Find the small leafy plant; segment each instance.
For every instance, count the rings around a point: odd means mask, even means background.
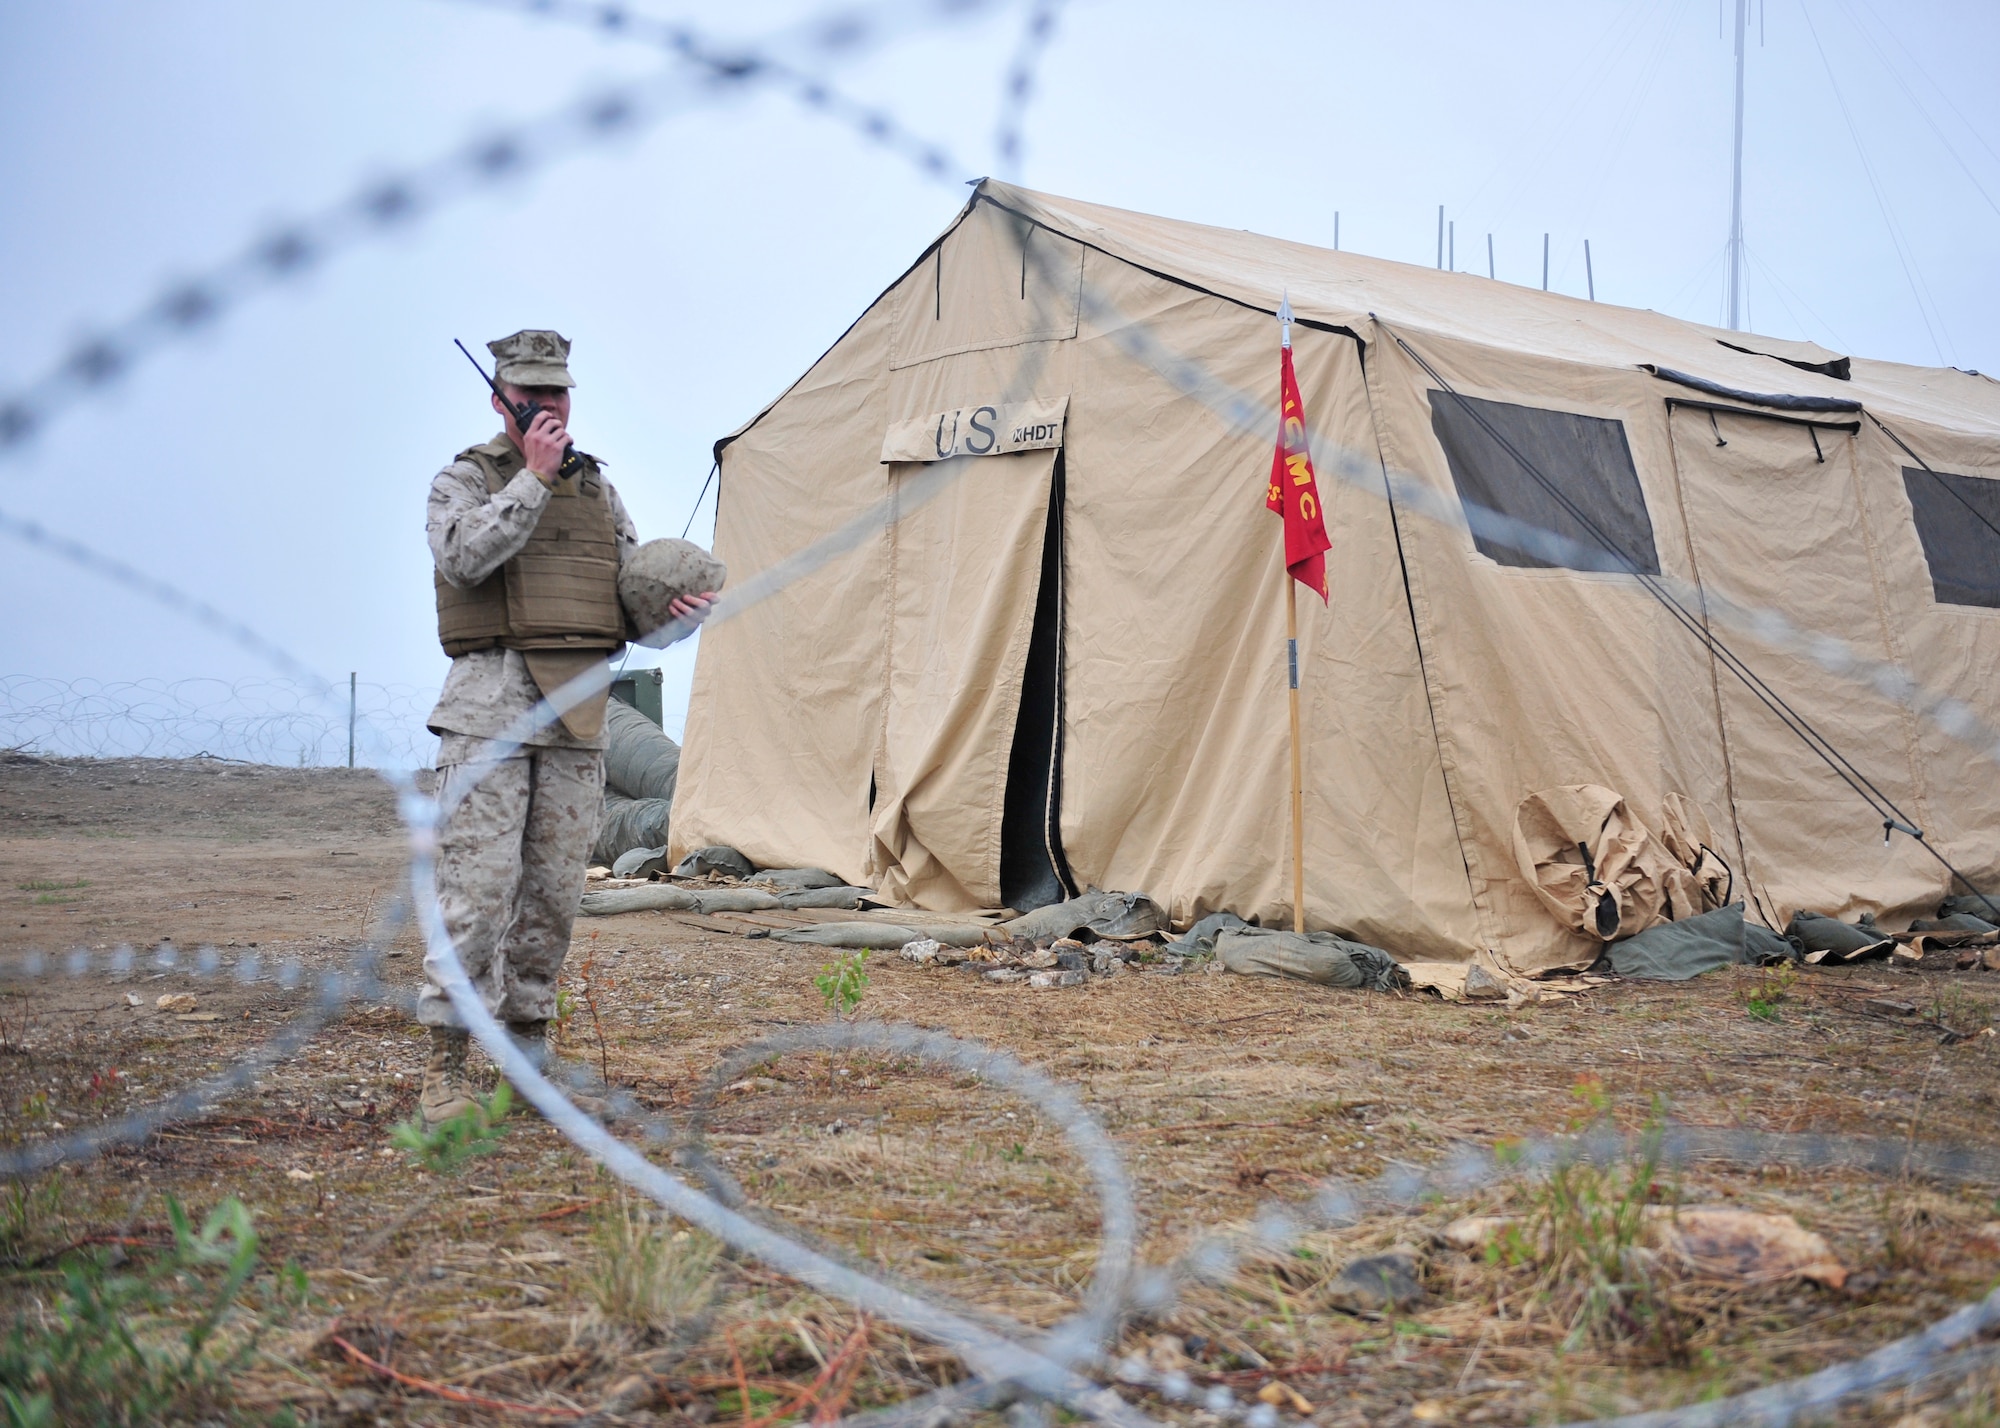
[[[1797,973],[1789,966],[1781,966],[1762,975],[1756,984],[1749,989],[1745,998],[1747,1012],[1751,1019],[1774,1023],[1780,1019],[1779,1004],[1787,999],[1797,978]]]
[[[77,1254],[65,1258],[57,1301],[37,1323],[19,1316],[0,1344],[0,1423],[7,1428],[40,1428],[60,1422],[131,1425],[209,1417],[229,1397],[229,1376],[250,1358],[265,1331],[311,1297],[304,1272],[289,1260],[262,1289],[259,1304],[246,1302],[257,1270],[260,1242],[248,1210],[233,1196],[220,1202],[197,1230],[178,1200],[168,1195],[165,1202],[175,1245],[167,1256],[135,1273],[116,1273],[95,1255]],[[191,1302],[197,1310],[191,1323],[183,1315]]]
[[[390,1135],[391,1144],[431,1171],[442,1174],[452,1173],[472,1157],[493,1151],[505,1134],[504,1121],[512,1107],[513,1089],[503,1080],[490,1097],[433,1128],[426,1128],[417,1116],[394,1127]]]
[[[863,999],[869,980],[865,965],[870,949],[864,949],[839,957],[823,966],[820,973],[814,978],[814,984],[821,994],[831,1015],[850,1018]]]

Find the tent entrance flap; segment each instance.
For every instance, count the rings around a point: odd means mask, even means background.
[[[1008,770],[1001,831],[1000,876],[1001,901],[1005,906],[1024,912],[1077,895],[1062,851],[1060,834],[1063,632],[1064,503],[1065,467],[1061,451],[1056,452],[1042,552],[1041,573]]]
[[[875,768],[877,796],[870,818],[868,872],[877,889],[891,900],[947,912],[1000,905],[1002,829],[1013,750],[1042,585],[1056,450],[1033,451],[936,463],[895,463],[886,467],[893,507],[886,542],[886,613],[883,716]]]

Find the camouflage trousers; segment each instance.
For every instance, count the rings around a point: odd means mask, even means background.
[[[502,1023],[541,1021],[554,1017],[556,985],[570,942],[603,793],[602,751],[527,746],[476,778],[471,762],[440,764],[439,799],[463,795],[440,831],[436,881],[441,914],[468,977],[488,1009]],[[441,986],[435,954],[426,956],[416,1015],[426,1025],[456,1025],[460,1022]],[[483,740],[450,738],[447,747],[469,759]]]

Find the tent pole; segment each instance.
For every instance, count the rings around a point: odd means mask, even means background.
[[[1287,594],[1287,618],[1291,752],[1292,877],[1294,898],[1294,931],[1301,933],[1306,931],[1303,901],[1303,801],[1301,755],[1301,733],[1297,641],[1297,582],[1287,570],[1285,582]]]

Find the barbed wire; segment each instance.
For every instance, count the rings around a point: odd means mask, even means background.
[[[567,157],[637,134],[673,113],[712,104],[757,85],[783,85],[810,107],[917,165],[928,177],[943,177],[953,162],[942,149],[921,141],[886,114],[844,97],[813,76],[804,60],[843,60],[926,24],[955,24],[996,7],[1001,0],[885,0],[877,5],[840,7],[741,47],[708,41],[686,27],[658,25],[658,39],[673,58],[665,73],[634,81],[591,86],[560,108],[531,121],[494,128],[439,157],[368,182],[352,195],[299,218],[277,224],[230,258],[168,286],[138,312],[96,330],[41,376],[0,399],[0,461],[19,456],[33,436],[64,410],[104,390],[156,351],[205,330],[254,295],[295,282],[349,248],[405,230],[461,198],[497,189]],[[648,23],[622,5],[488,1],[494,7],[583,18],[614,34]]]
[[[780,1272],[952,1349],[983,1382],[953,1391],[963,1400],[1014,1390],[1126,1428],[1145,1428],[1154,1421],[1094,1379],[1104,1375],[1252,1428],[1271,1428],[1277,1411],[1217,1385],[1198,1395],[1185,1375],[1161,1374],[1133,1360],[1110,1364],[1103,1357],[1122,1315],[1163,1311],[1184,1283],[1226,1272],[1245,1248],[1287,1246],[1314,1228],[1414,1206],[1441,1189],[1461,1194],[1515,1171],[1471,1149],[1430,1171],[1394,1165],[1373,1183],[1326,1182],[1305,1206],[1268,1202],[1252,1221],[1248,1239],[1211,1236],[1169,1265],[1133,1273],[1108,1318],[1091,1299],[1063,1334],[1040,1335],[964,1313],[822,1252],[727,1203],[729,1192],[705,1193],[662,1168],[588,1117],[522,1057],[467,982],[437,902],[433,858],[448,806],[422,793],[409,772],[388,774],[408,833],[414,914],[432,967],[457,1012],[513,1084],[567,1137],[624,1182]],[[1779,1417],[1971,1359],[1950,1355],[1999,1316],[1996,1295],[1855,1362],[1745,1396],[1635,1420],[1650,1425],[1708,1423],[1754,1415]],[[1985,754],[1996,742],[1975,710],[1925,690],[1904,671],[1859,655],[1838,640],[1802,631],[1780,612],[1729,603],[1704,586],[1709,608],[1763,640],[1909,707]],[[1470,528],[1557,563],[1593,570],[1605,552],[1448,497],[1419,480],[1328,444],[1321,459],[1336,477],[1454,530]],[[1093,290],[1086,275],[1084,302],[1093,327],[1242,433],[1267,438],[1276,428],[1275,409],[1228,386]],[[863,515],[738,587],[711,618],[723,622],[772,597],[946,489],[971,463],[965,459],[926,470]],[[1122,1215],[1133,1212],[1121,1164],[1086,1109],[1060,1103],[1069,1093],[1031,1072],[1009,1087],[1070,1128],[1073,1145],[1102,1143],[1104,1165],[1093,1164],[1101,1195],[1118,1183]],[[859,1027],[841,1034],[970,1067],[1019,1066],[986,1048],[905,1027]],[[1827,1136],[1793,1148],[1804,1163],[1877,1168],[1885,1161],[1882,1146]],[[0,1159],[0,1175],[19,1174],[33,1157],[93,1154],[127,1134],[151,1133],[130,1120],[115,1134],[38,1146]],[[588,677],[556,691],[494,746],[497,754],[597,688]],[[1719,1157],[1762,1164],[1783,1146],[1753,1133],[1701,1133],[1708,1151]],[[1529,1172],[1593,1150],[1588,1144],[1551,1137],[1530,1145]],[[1031,387],[1039,367],[1026,354],[1011,387]],[[360,995],[360,986],[336,981],[322,1002]],[[94,965],[84,952],[60,964],[81,975]],[[116,562],[78,560],[85,568],[115,577]],[[1989,1159],[1977,1157],[1962,1172],[1991,1178]],[[1948,1148],[1928,1158],[1944,1174],[1955,1164]],[[121,583],[165,601],[142,576]],[[655,1141],[669,1129],[657,1118],[647,1121],[646,1139]],[[51,966],[22,963],[23,973],[45,976]],[[20,522],[0,529],[28,540]],[[280,1036],[263,1053],[296,1044]],[[889,1414],[926,1411],[918,1402]]]
[[[761,50],[735,47],[706,38],[684,25],[639,14],[622,5],[579,0],[453,0],[461,5],[589,29],[607,38],[632,41],[656,47],[716,77],[783,90],[808,108],[914,165],[925,178],[946,179],[966,172],[945,146],[913,131],[889,110],[852,98],[833,86],[825,76],[784,60],[769,41]],[[887,13],[833,12],[813,28],[821,52],[846,53],[870,31],[887,27]],[[877,6],[877,12],[928,10],[947,12],[952,20],[963,20],[998,6],[1003,0],[935,0],[929,5]]]
[[[267,765],[323,767],[346,763],[349,727],[346,711],[329,709],[326,693],[286,679],[150,678],[126,681],[66,680],[20,675],[0,675],[0,747],[65,758],[185,758],[206,756]],[[438,740],[424,725],[433,697],[415,686],[359,682],[353,686],[357,763],[426,768],[434,761]],[[373,733],[365,749],[360,747],[360,724],[365,720]]]
[[[1032,0],[1020,42],[1006,76],[999,121],[996,130],[996,148],[1001,172],[1011,181],[1019,180],[1023,147],[1022,134],[1027,110],[1036,93],[1038,71],[1052,40],[1064,0]]]

